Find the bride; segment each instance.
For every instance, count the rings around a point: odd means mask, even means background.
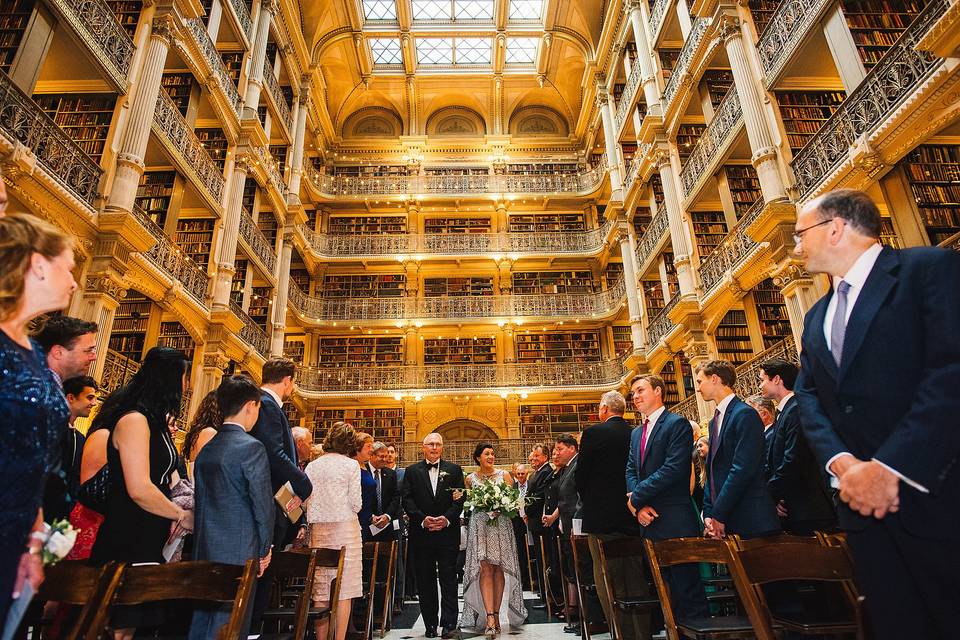
[[[516,541],[509,517],[498,515],[493,523],[488,523],[489,514],[473,512],[467,527],[467,539],[466,558],[463,580],[463,611],[460,621],[460,628],[480,628],[485,624],[485,635],[491,639],[500,633],[500,612],[504,611],[507,624],[512,628],[517,628],[526,620],[527,612],[523,603],[522,584],[520,580]],[[475,449],[473,458],[480,468],[466,478],[467,489],[484,482],[513,484],[510,473],[494,468],[495,457],[492,443],[482,442]]]

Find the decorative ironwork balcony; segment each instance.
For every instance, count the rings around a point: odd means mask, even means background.
[[[639,87],[641,79],[641,68],[639,64],[635,63],[622,92],[615,116],[615,131],[620,132],[631,110],[631,105],[635,105],[633,99],[633,95]]]
[[[661,339],[670,333],[670,332],[676,324],[669,318],[669,314],[679,301],[681,297],[678,293],[651,319],[647,327],[647,348],[648,352],[656,348]]]
[[[756,355],[736,368],[737,380],[734,386],[735,392],[742,398],[746,398],[758,392],[758,382],[761,365],[766,361],[772,358],[779,358],[795,364],[799,366],[799,356],[793,336],[788,337]]]
[[[230,4],[239,23],[244,34],[249,37],[251,32],[252,22],[246,0],[230,0]]]
[[[140,368],[140,363],[127,357],[116,351],[108,348],[105,358],[103,373],[100,380],[99,390],[102,396],[108,394],[127,383]]]
[[[743,121],[740,100],[735,86],[731,86],[715,112],[715,116],[697,142],[681,171],[681,180],[685,198],[689,198],[696,193],[697,188],[709,174],[707,170],[719,159],[717,156],[720,150],[728,143]]]
[[[607,361],[574,363],[538,363],[487,365],[453,365],[357,366],[314,368],[301,368],[298,373],[297,384],[302,395],[342,394],[347,393],[365,395],[384,392],[456,390],[460,391],[527,388],[607,389],[618,386],[629,372],[621,359]]]
[[[269,61],[265,61],[263,73],[264,81],[264,85],[271,100],[284,127],[293,135],[291,119],[291,112],[274,71],[274,67]]]
[[[682,401],[670,407],[670,411],[698,423],[700,419],[696,394],[695,393]]]
[[[113,83],[123,93],[126,89],[126,82],[135,47],[134,43],[113,12],[104,0],[52,0],[54,6],[80,38],[85,42],[97,61],[109,74]]]
[[[511,175],[503,174],[462,176],[443,175],[389,176],[372,177],[338,176],[321,175],[306,164],[303,169],[314,189],[321,194],[330,198],[381,196],[482,195],[498,196],[507,194],[526,195],[563,195],[580,196],[592,194],[602,184],[607,168],[605,156],[596,166],[578,174]]]
[[[831,4],[830,0],[782,0],[773,13],[757,45],[761,65],[768,88],[773,83],[804,39],[813,25],[818,24],[823,11]]]
[[[796,155],[792,163],[801,199],[810,194],[849,157],[849,150],[858,140],[875,132],[944,61],[940,58],[915,48],[918,42],[952,4],[947,0],[931,0],[905,31],[831,117]]]
[[[521,254],[535,254],[554,255],[561,254],[594,255],[602,250],[613,223],[608,220],[599,228],[586,231],[571,232],[458,234],[389,234],[364,235],[358,234],[327,234],[317,233],[305,226],[298,227],[307,244],[317,256],[327,258],[355,258],[363,256],[398,257],[419,255],[442,256],[473,256]]]
[[[610,289],[596,293],[568,294],[469,296],[362,298],[325,298],[306,295],[294,281],[290,283],[289,302],[306,320],[322,321],[434,320],[450,321],[504,318],[602,318],[617,312],[625,301],[625,286],[622,278]]]
[[[637,244],[636,254],[638,268],[643,269],[661,242],[669,227],[669,219],[664,202],[659,204],[655,217],[651,221],[644,233]]]
[[[242,208],[240,218],[240,236],[259,260],[268,273],[272,274],[276,265],[276,256],[272,247],[269,241],[255,223],[246,208]]]
[[[242,105],[242,101],[237,88],[229,74],[217,49],[201,19],[187,19],[185,22],[196,43],[201,51],[215,81],[214,85],[222,91],[226,100],[230,105],[235,115],[240,116]],[[233,3],[243,5],[242,1]]]
[[[71,194],[92,209],[103,170],[27,95],[20,90],[6,74],[0,71],[0,132],[14,142],[18,142],[31,150],[45,170]]]
[[[212,159],[189,125],[185,121],[179,110],[164,90],[160,91],[153,125],[158,135],[170,152],[180,160],[180,169],[193,179],[197,187],[211,199],[212,204],[219,208],[224,184],[224,178],[221,170]]]
[[[747,212],[721,242],[701,263],[699,270],[704,300],[708,297],[721,281],[726,273],[734,270],[748,258],[759,245],[747,234],[746,230],[757,218],[762,211],[765,203],[761,197]]]
[[[661,100],[665,114],[670,111],[673,99],[678,95],[680,86],[684,81],[685,76],[689,73],[692,61],[700,46],[711,20],[707,18],[697,18],[693,24],[692,28],[682,48],[666,86]]]
[[[498,465],[509,465],[515,463],[526,463],[528,456],[534,445],[543,443],[544,439],[498,439],[493,444]],[[476,464],[472,457],[476,441],[465,441],[450,440],[444,442],[443,453],[443,459],[463,466],[470,466]],[[398,442],[399,454],[398,461],[404,466],[417,462],[422,456],[422,445],[420,441],[414,442]]]
[[[960,233],[957,233],[938,245],[938,246],[955,250],[960,252]]]
[[[262,327],[255,322],[235,301],[230,300],[229,306],[231,310],[243,323],[239,333],[240,338],[256,350],[261,355],[265,358],[269,357],[269,337]]]
[[[174,282],[180,282],[186,292],[198,302],[201,307],[207,308],[206,296],[209,286],[210,278],[205,271],[164,234],[163,230],[151,220],[139,206],[134,205],[133,212],[156,240],[156,244],[148,251],[143,254],[148,260],[163,272]]]
[[[652,44],[656,45],[656,40],[665,18],[667,10],[673,4],[673,0],[656,0],[651,10],[649,22],[649,28],[650,36],[653,41]]]

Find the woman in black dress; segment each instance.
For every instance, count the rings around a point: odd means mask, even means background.
[[[92,550],[91,563],[101,565],[112,560],[131,563],[163,562],[162,548],[173,532],[193,530],[193,513],[182,509],[170,500],[171,487],[179,481],[177,473],[178,455],[168,428],[168,417],[177,415],[186,381],[187,361],[183,353],[169,347],[155,347],[149,350],[140,369],[127,385],[114,392],[105,402],[93,425],[94,430],[102,425],[113,431],[106,450],[111,484],[107,513]],[[117,607],[112,620],[116,640],[129,640],[138,626],[151,626],[163,622],[163,609],[156,607]]]

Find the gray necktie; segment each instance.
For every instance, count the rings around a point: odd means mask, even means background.
[[[377,505],[378,515],[381,515],[383,513],[382,502],[382,494],[381,473],[379,469],[377,469],[375,478],[376,482],[376,491]]]
[[[845,281],[841,280],[837,287],[837,303],[835,313],[832,321],[830,349],[838,366],[840,365],[845,337],[847,306],[848,302],[847,295],[851,285]]]

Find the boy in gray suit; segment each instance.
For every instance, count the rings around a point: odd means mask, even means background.
[[[200,452],[195,463],[195,532],[194,551],[195,559],[240,565],[253,558],[260,559],[260,576],[270,563],[275,511],[266,451],[262,443],[248,433],[258,419],[262,392],[248,377],[236,375],[224,379],[217,391],[217,400],[224,421],[217,434]],[[191,640],[215,638],[219,628],[229,620],[231,604],[223,606],[197,609],[194,613],[189,636]],[[248,608],[242,637],[246,636],[253,608]]]

